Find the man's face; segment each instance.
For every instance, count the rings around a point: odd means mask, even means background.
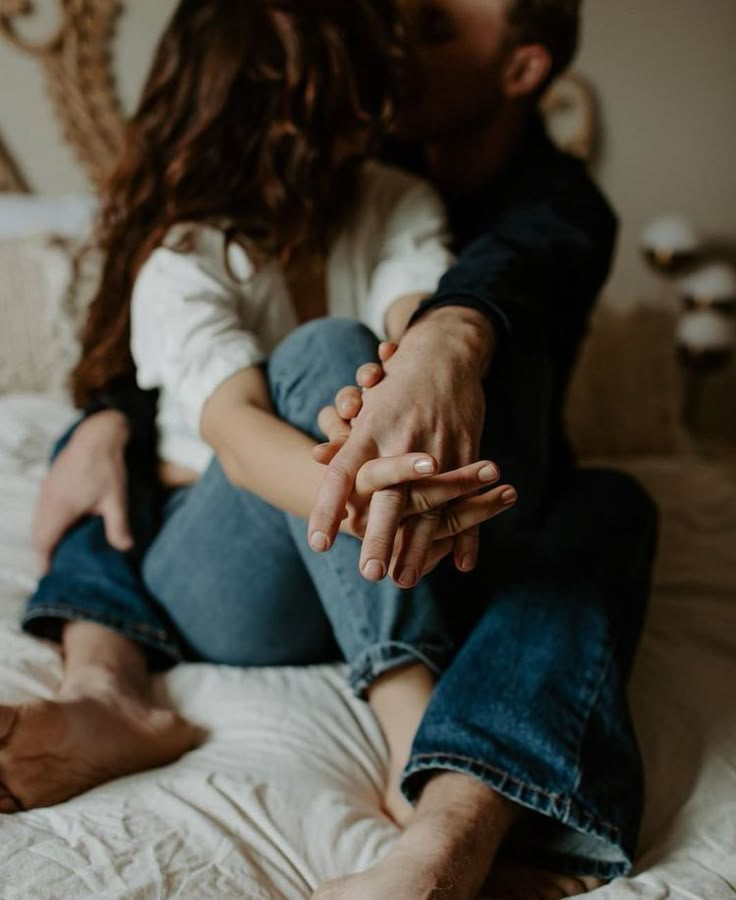
[[[396,131],[403,138],[421,141],[437,139],[492,121],[502,99],[502,74],[510,44],[510,33],[506,17],[507,0],[398,0],[405,22],[408,57],[405,70],[400,73]]]

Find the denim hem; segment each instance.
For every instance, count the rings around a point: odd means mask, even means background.
[[[42,628],[34,628],[34,623],[42,619],[50,619],[60,621],[89,621],[105,626],[159,654],[164,658],[166,665],[172,666],[185,660],[180,649],[164,630],[157,630],[143,623],[132,623],[111,615],[71,605],[56,606],[39,604],[27,609],[21,620],[21,626],[27,632],[37,637],[49,639],[49,631]]]
[[[362,652],[354,662],[350,663],[349,682],[356,696],[361,697],[367,689],[379,676],[392,669],[418,662],[424,663],[434,674],[440,675],[451,651],[447,648],[434,644],[410,644],[397,641],[391,641],[375,645]]]
[[[607,880],[627,875],[633,867],[633,849],[626,849],[621,828],[592,813],[574,797],[549,791],[539,786],[521,780],[504,771],[477,760],[459,755],[442,753],[413,755],[404,771],[401,788],[410,803],[416,803],[425,780],[416,776],[436,770],[453,771],[473,776],[506,798],[534,812],[556,820],[561,824],[584,835],[609,844],[612,850],[622,858],[620,862],[585,856],[534,848],[535,854],[553,869],[572,875],[596,877]]]

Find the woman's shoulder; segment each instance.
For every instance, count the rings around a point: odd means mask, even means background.
[[[430,182],[400,168],[371,158],[364,163],[361,170],[361,204],[370,204],[384,213],[408,198],[414,198],[418,201],[442,205],[441,197]]]
[[[242,242],[232,235],[227,223],[180,222],[171,227],[165,235],[159,247],[153,252],[151,260],[164,268],[191,269],[195,268],[217,279],[240,283],[249,281],[255,273],[256,266]]]

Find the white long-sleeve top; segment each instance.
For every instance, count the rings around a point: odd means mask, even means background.
[[[225,230],[213,226],[184,224],[174,227],[141,269],[133,289],[131,315],[131,346],[140,387],[160,389],[157,419],[160,459],[203,472],[213,456],[200,434],[200,419],[206,401],[223,382],[242,369],[262,363],[299,321],[281,269],[275,261],[255,267],[240,244],[226,245]],[[427,183],[398,170],[371,161],[363,166],[357,207],[329,253],[326,266],[326,290],[328,315],[360,319],[380,337],[385,337],[384,317],[394,300],[409,293],[432,293],[452,261],[446,217],[441,199]],[[186,251],[180,250],[182,234],[187,233]]]

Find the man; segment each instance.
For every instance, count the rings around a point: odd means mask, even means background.
[[[463,900],[476,896],[503,841],[510,854],[581,877],[496,869],[493,895],[536,897],[572,895],[630,868],[641,803],[640,769],[623,693],[645,603],[654,529],[652,509],[634,485],[613,473],[587,476],[572,470],[560,427],[560,405],[587,314],[609,268],[615,232],[614,218],[580,166],[556,152],[544,135],[534,110],[537,97],[574,54],[578,23],[578,0],[405,0],[409,47],[400,114],[401,135],[424,143],[424,153],[410,163],[432,177],[447,198],[461,255],[433,298],[389,323],[400,343],[383,380],[366,392],[350,435],[331,463],[308,528],[314,550],[328,551],[357,470],[369,458],[419,449],[433,454],[444,471],[478,459],[479,446],[491,449],[507,480],[519,488],[519,503],[480,535],[459,538],[453,555],[464,572],[479,566],[466,591],[482,594],[476,606],[468,600],[468,638],[436,690],[416,738],[403,787],[418,809],[392,852],[376,869],[320,888],[319,900],[413,900],[433,895]],[[38,548],[46,555],[76,517],[96,511],[104,516],[109,542],[123,550],[131,545],[125,518],[123,451],[128,432],[116,413],[91,417],[82,436],[49,476],[39,512]],[[428,514],[407,535],[391,561],[401,496],[391,491],[374,496],[360,566],[370,580],[391,573],[402,586],[413,585],[422,571],[437,524]],[[86,476],[87,494],[74,492],[80,469]]]
[[[627,871],[635,844],[640,792],[637,752],[627,728],[621,681],[629,669],[647,590],[655,527],[652,509],[631,484],[612,476],[562,487],[568,467],[559,410],[586,318],[610,265],[615,229],[613,219],[581,171],[550,148],[533,113],[534,99],[571,60],[576,44],[579,3],[568,0],[412,0],[405,4],[412,48],[400,125],[404,135],[423,142],[426,170],[447,197],[461,256],[432,299],[421,307],[385,368],[386,378],[357,401],[348,393],[341,396],[345,418],[363,406],[347,441],[334,459],[310,519],[309,532],[314,550],[329,548],[355,473],[365,459],[419,448],[435,454],[443,471],[476,458],[480,445],[521,493],[516,509],[488,526],[479,579],[487,584],[507,576],[493,559],[494,541],[508,549],[531,522],[545,521],[512,571],[511,585],[492,596],[488,609],[438,687],[417,735],[404,779],[404,791],[418,803],[416,814],[391,855],[376,869],[323,888],[318,897],[363,900],[383,897],[474,896],[501,841],[524,827],[527,859],[533,845],[545,850],[536,857],[558,869],[605,877]],[[567,660],[569,685],[608,664],[618,673],[597,683],[612,704],[606,713],[576,690],[567,697],[578,710],[577,722],[545,720],[545,678],[560,679],[563,667],[545,660],[533,643],[545,636],[528,624],[533,615],[548,616],[549,631],[567,618],[593,583],[625,595],[633,607],[606,625],[620,652],[595,659],[595,613],[582,640],[588,660]],[[375,497],[361,555],[361,569],[368,579],[391,573],[402,586],[412,586],[422,568],[437,519],[431,513],[393,555],[397,491]],[[494,891],[523,897],[577,894],[596,881],[517,871],[496,881]],[[616,585],[616,563],[601,545],[629,524],[631,541],[615,550],[631,562],[630,579]],[[589,848],[533,818],[517,826],[520,805],[588,833]],[[473,569],[478,545],[466,536],[454,553],[462,569]],[[613,777],[624,773],[629,800],[610,816]],[[576,759],[561,747],[570,726],[585,749]],[[592,849],[597,839],[606,843],[614,834],[621,856]],[[532,760],[520,733],[532,734],[540,756]],[[578,607],[580,617],[592,614],[589,595]],[[471,683],[486,685],[488,696],[472,696]],[[570,572],[550,563],[550,557],[569,560]],[[489,765],[477,766],[479,744]],[[540,566],[526,583],[519,573]],[[528,632],[516,642],[512,634],[521,626]],[[548,610],[560,599],[568,612]],[[515,684],[510,698],[504,688],[509,677]],[[558,762],[540,774],[559,750]]]

